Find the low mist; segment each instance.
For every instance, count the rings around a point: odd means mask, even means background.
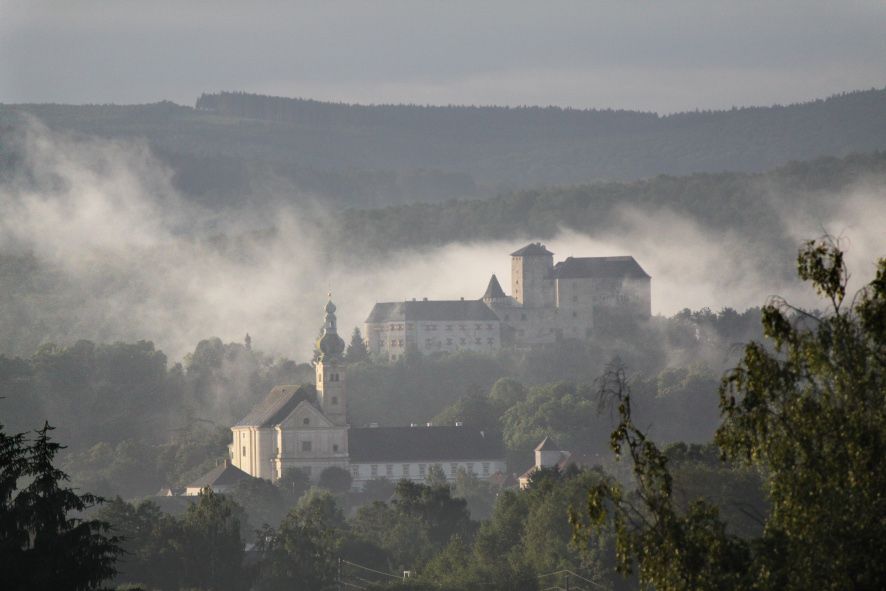
[[[80,138],[49,131],[33,119],[17,137],[24,160],[19,177],[4,180],[0,192],[0,249],[4,257],[31,257],[40,271],[30,289],[4,291],[24,294],[4,312],[15,316],[0,320],[3,325],[36,327],[44,342],[152,340],[176,361],[205,337],[218,336],[227,341],[241,341],[248,331],[257,349],[302,360],[308,358],[320,325],[325,295],[331,291],[340,311],[340,328],[346,339],[354,326],[360,326],[375,302],[416,298],[449,299],[481,297],[491,273],[496,273],[506,291],[510,291],[510,252],[538,237],[518,235],[507,241],[461,243],[415,252],[380,255],[373,265],[352,263],[348,253],[322,252],[321,227],[307,221],[302,208],[281,204],[268,209],[215,212],[189,203],[173,189],[170,171],[161,165],[144,144]],[[773,271],[772,255],[734,233],[713,233],[694,221],[667,211],[624,210],[606,233],[590,236],[567,230],[544,242],[559,261],[569,256],[633,255],[652,277],[654,314],[670,315],[683,308],[744,308],[760,305],[775,293],[802,305],[812,305],[809,290]],[[886,201],[883,189],[859,185],[848,194],[838,196],[839,216],[828,225],[794,212],[785,213],[784,227],[795,244],[828,232],[840,238],[847,250],[855,288],[871,277],[874,258],[886,250]],[[2,352],[29,355],[26,349]]]

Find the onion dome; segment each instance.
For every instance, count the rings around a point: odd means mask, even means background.
[[[341,337],[337,334],[337,322],[335,314],[336,307],[330,298],[325,307],[325,320],[322,335],[317,342],[316,345],[321,354],[321,360],[327,360],[340,358],[345,349],[345,343]]]

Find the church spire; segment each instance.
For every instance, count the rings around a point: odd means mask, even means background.
[[[345,344],[337,332],[337,321],[335,313],[336,307],[331,298],[331,292],[328,301],[325,307],[325,315],[323,333],[317,343],[317,347],[320,351],[321,355],[321,360],[325,361],[340,358],[345,348]]]

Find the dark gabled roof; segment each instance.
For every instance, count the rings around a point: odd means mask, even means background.
[[[493,311],[481,301],[475,300],[457,300],[388,302],[375,304],[366,322],[373,323],[396,321],[482,321],[487,322],[499,320]]]
[[[507,297],[500,285],[499,281],[497,279],[495,274],[493,274],[490,279],[486,290],[481,299],[485,300],[502,299]]]
[[[233,485],[240,481],[253,478],[249,474],[230,464],[228,459],[225,462],[217,466],[193,482],[187,485],[187,488],[202,488],[214,486],[228,486]]]
[[[269,394],[242,419],[232,427],[258,427],[262,428],[273,427],[282,422],[300,402],[307,400],[313,403],[316,402],[316,391],[314,385],[283,385],[274,387]]]
[[[504,450],[500,439],[470,428],[449,426],[433,427],[418,426],[420,427],[398,427],[352,428],[348,431],[350,461],[358,463],[370,463],[419,462],[417,461],[440,462],[462,460],[495,460],[504,458]]]
[[[510,256],[552,256],[553,254],[545,248],[545,246],[537,242],[535,243],[531,243],[524,247],[510,254]]]
[[[554,265],[551,275],[554,278],[631,278],[641,279],[650,277],[642,268],[632,256],[614,256],[612,257],[587,257],[577,258],[569,257],[565,260]]]
[[[556,443],[553,439],[549,437],[545,437],[540,443],[540,444],[533,449],[536,451],[561,451],[560,447]]]

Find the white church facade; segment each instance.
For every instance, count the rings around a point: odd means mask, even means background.
[[[354,488],[361,488],[367,481],[380,478],[423,481],[434,465],[438,466],[452,481],[460,469],[484,479],[506,471],[503,448],[500,441],[467,426],[354,427],[349,424],[347,406],[347,368],[342,356],[345,344],[337,332],[335,306],[330,300],[326,306],[323,333],[317,344],[320,354],[315,366],[316,385],[282,385],[276,387],[242,419],[232,426],[232,442],[228,448],[233,466],[254,477],[276,481],[290,468],[299,468],[315,482],[325,468],[338,467],[350,471]]]

